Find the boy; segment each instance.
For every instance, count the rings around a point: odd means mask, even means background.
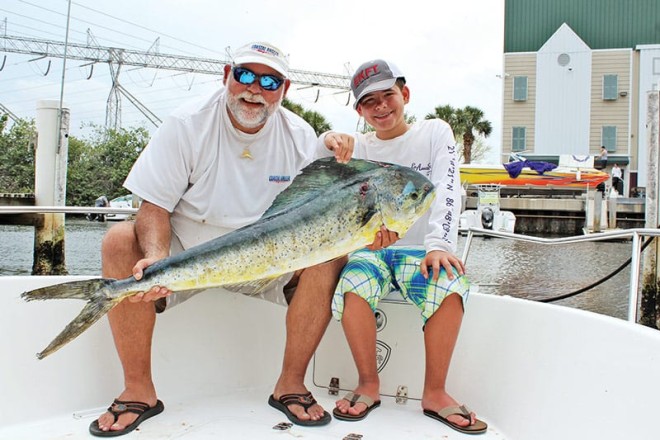
[[[442,422],[461,432],[475,434],[485,432],[488,426],[465,407],[457,403],[445,390],[446,377],[463,315],[463,307],[469,291],[469,284],[464,275],[464,264],[455,256],[460,208],[460,181],[455,142],[451,128],[446,122],[436,119],[408,125],[404,117],[404,105],[409,102],[410,95],[403,73],[393,64],[383,60],[373,60],[361,65],[353,76],[351,87],[356,99],[355,109],[376,131],[356,134],[354,157],[406,165],[426,175],[436,186],[438,193],[432,207],[395,246],[377,250],[373,246],[353,253],[344,268],[333,299],[332,309],[334,318],[340,319],[359,373],[358,387],[336,403],[333,413],[337,419],[352,421],[364,419],[370,411],[379,406],[379,381],[376,363],[376,328],[374,312],[379,300],[398,287],[404,297],[420,307],[425,331],[426,370],[422,404],[424,414]],[[328,133],[322,138],[327,147],[332,143],[352,143],[353,139],[344,134]]]

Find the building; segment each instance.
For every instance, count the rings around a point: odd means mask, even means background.
[[[624,194],[629,194],[631,188],[644,187],[646,183],[646,93],[660,84],[660,2],[656,0],[511,0],[505,0],[503,99],[502,153],[505,157],[512,152],[523,152],[528,159],[556,162],[561,154],[598,156],[603,145],[608,151],[607,170],[616,162],[624,171]]]

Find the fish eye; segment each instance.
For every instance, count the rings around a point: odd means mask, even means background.
[[[411,199],[413,200],[417,200],[418,197],[418,193],[416,192],[414,192],[410,194]]]

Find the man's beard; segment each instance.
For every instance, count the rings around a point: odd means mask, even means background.
[[[227,106],[232,115],[241,126],[248,128],[256,128],[262,125],[267,121],[268,117],[276,111],[282,100],[281,99],[269,105],[261,95],[253,94],[247,91],[245,91],[235,95],[229,92],[227,100]],[[257,107],[248,106],[242,100],[254,103],[260,103],[264,105]]]

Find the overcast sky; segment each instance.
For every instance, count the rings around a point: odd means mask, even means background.
[[[487,160],[500,163],[501,125],[501,80],[496,76],[502,73],[504,0],[423,0],[357,2],[353,0],[316,1],[312,0],[262,0],[240,1],[194,0],[76,0],[71,2],[69,42],[86,43],[88,28],[99,45],[144,51],[157,49],[162,53],[226,60],[226,47],[236,48],[250,41],[268,41],[290,54],[290,66],[294,69],[336,74],[351,74],[362,62],[375,58],[386,58],[396,63],[405,74],[411,91],[411,101],[406,112],[421,119],[438,105],[475,106],[482,109],[495,130],[485,143],[493,149]],[[55,58],[36,60],[34,56],[0,52],[0,102],[19,117],[34,117],[37,100],[59,98],[63,61]],[[161,119],[185,100],[207,92],[221,84],[218,77],[123,67],[119,78],[122,85]],[[64,100],[72,113],[71,133],[84,137],[89,123],[104,125],[106,104],[111,85],[108,65],[82,66],[83,62],[68,60],[65,76]],[[4,35],[60,41],[65,40],[68,0],[1,0],[0,5],[0,34]],[[321,112],[337,131],[355,132],[358,117],[347,94],[328,89],[299,88],[293,84],[288,97],[306,108]],[[155,129],[128,100],[122,99],[122,121],[124,126],[143,126],[150,130]]]

